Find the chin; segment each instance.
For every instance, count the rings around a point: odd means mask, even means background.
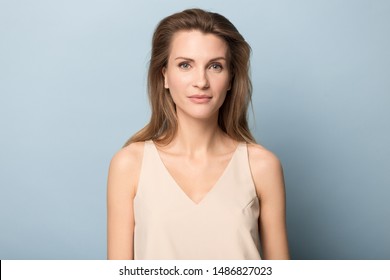
[[[205,113],[206,112],[199,112],[195,113],[189,114],[186,115],[195,119],[204,120],[210,120],[216,117],[216,118],[217,120],[217,116],[215,116],[215,112],[214,114],[209,112]]]
[[[216,110],[209,110],[212,108],[190,108],[187,110],[180,110],[175,113],[179,116],[181,116],[187,118],[189,117],[190,118],[202,120],[210,120],[214,118],[218,119],[218,109]]]

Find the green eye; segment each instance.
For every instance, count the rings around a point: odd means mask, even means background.
[[[214,64],[211,64],[210,68],[214,70],[220,70],[218,71],[222,70],[222,65],[221,65],[217,63],[212,63]]]
[[[182,63],[180,63],[179,66],[180,68],[185,69],[189,69],[190,67],[190,65],[188,63],[184,62]]]

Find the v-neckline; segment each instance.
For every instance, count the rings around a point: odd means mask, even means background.
[[[150,140],[151,143],[156,153],[161,166],[164,171],[170,179],[174,184],[175,186],[190,203],[195,206],[201,206],[204,202],[215,190],[218,186],[220,182],[223,178],[232,164],[232,163],[238,152],[241,142],[238,143],[232,155],[224,169],[221,174],[212,186],[201,199],[199,202],[195,202],[183,189],[172,175],[168,169],[163,161],[157,148],[153,140]]]

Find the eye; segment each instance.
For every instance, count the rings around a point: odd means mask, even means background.
[[[179,65],[179,68],[185,69],[186,70],[190,68],[191,67],[189,63],[185,62],[181,62]]]
[[[210,65],[210,69],[220,72],[218,71],[222,71],[223,68],[221,64],[217,63],[213,63]]]

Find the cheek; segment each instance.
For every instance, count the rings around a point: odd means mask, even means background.
[[[172,76],[172,75],[168,77],[167,78],[167,82],[169,86],[168,88],[169,90],[169,94],[175,104],[181,100],[183,96],[185,96],[187,91],[187,87],[184,80],[181,78],[177,76]]]
[[[231,86],[231,83],[229,77],[224,77],[215,81],[215,86],[221,91],[226,91],[230,90]]]
[[[190,80],[188,76],[186,75],[178,75],[174,73],[171,73],[167,75],[166,79],[166,83],[171,91],[176,89],[180,89],[185,87],[189,82]]]

